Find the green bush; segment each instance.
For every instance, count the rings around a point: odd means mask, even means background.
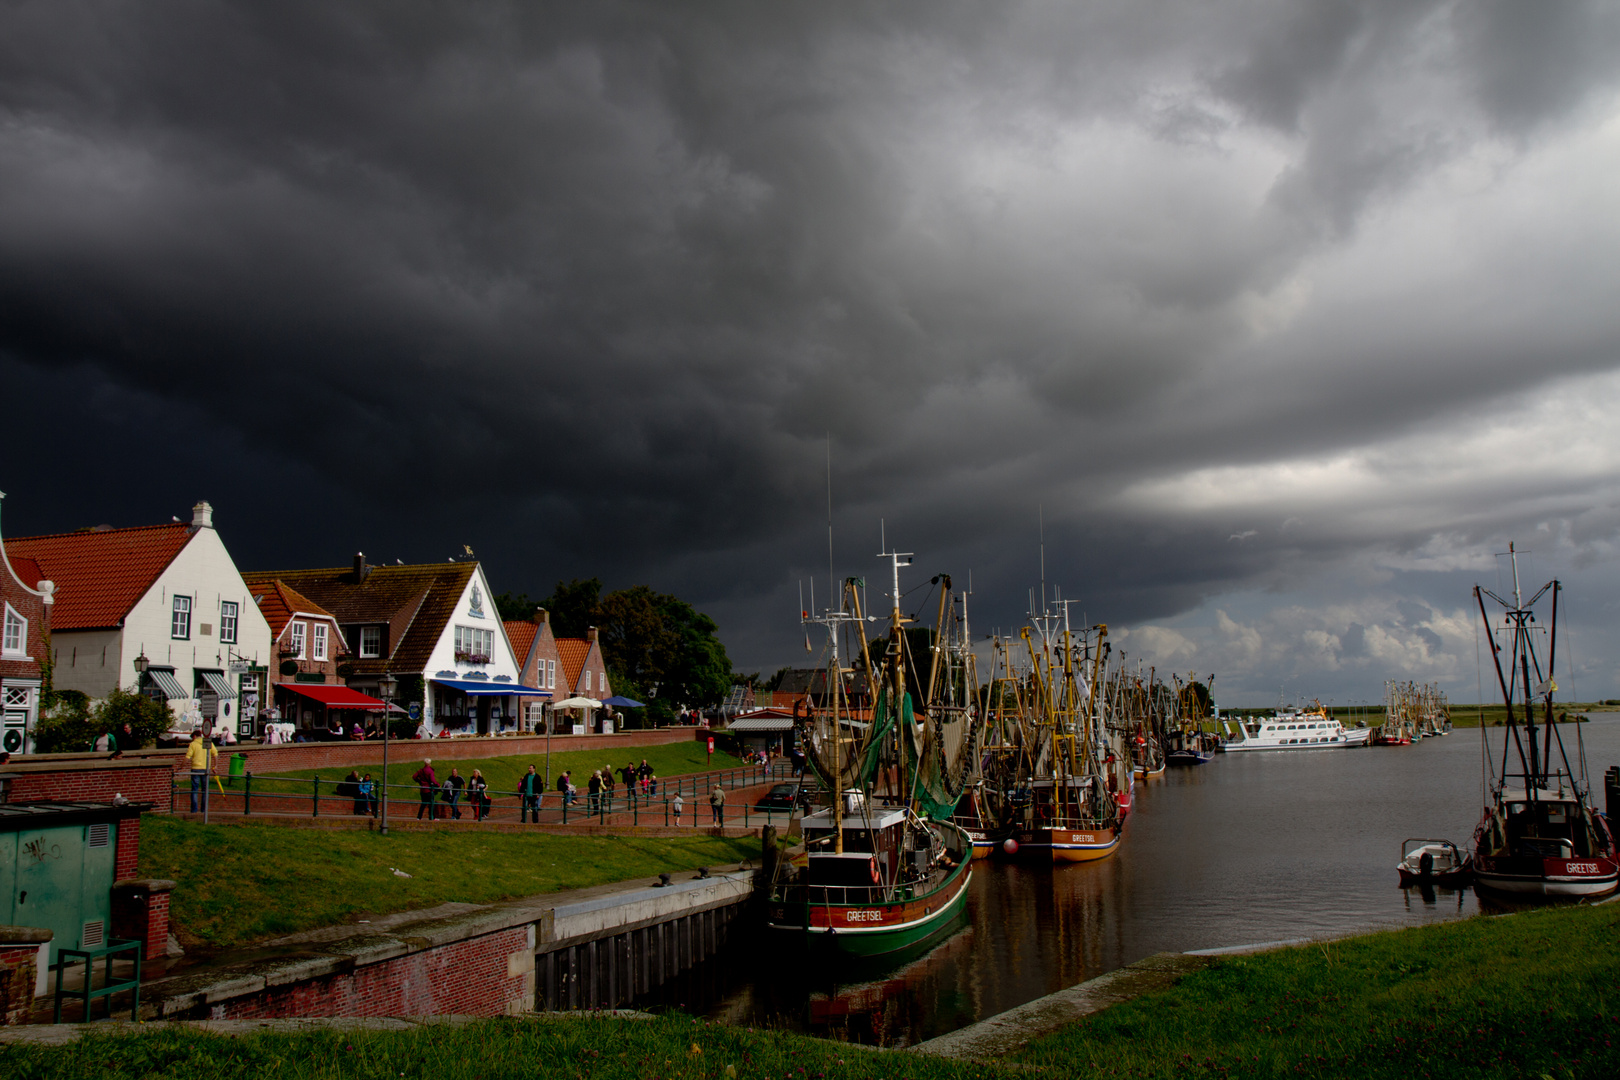
[[[58,691],[52,706],[43,712],[36,724],[34,733],[35,753],[62,753],[87,751],[92,749],[94,740],[99,732],[91,715],[87,697],[81,693]]]
[[[96,738],[109,731],[120,732],[125,722],[129,723],[135,736],[135,745],[119,747],[125,750],[151,745],[170,724],[170,713],[164,703],[137,693],[115,688],[107,697],[92,707],[84,694],[74,691],[57,691],[54,705],[40,718],[35,728],[36,751],[42,753],[86,752],[93,749]]]

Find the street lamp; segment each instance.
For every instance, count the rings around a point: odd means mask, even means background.
[[[389,801],[388,772],[389,767],[388,753],[392,703],[398,688],[398,680],[392,673],[385,671],[379,680],[378,687],[379,695],[385,704],[384,713],[384,752],[382,787],[382,804],[381,831],[385,836],[388,832],[388,805]]]

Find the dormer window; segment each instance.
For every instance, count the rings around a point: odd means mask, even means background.
[[[3,639],[3,654],[7,656],[24,656],[26,649],[27,621],[8,603],[5,608]]]
[[[306,623],[299,621],[293,621],[289,627],[289,648],[292,656],[302,659],[305,653]]]
[[[312,624],[311,630],[312,636],[312,659],[316,661],[324,661],[328,659],[328,628],[325,623],[317,622]]]
[[[377,658],[381,656],[382,650],[382,628],[378,626],[366,626],[361,628],[359,638],[359,657],[364,658]]]

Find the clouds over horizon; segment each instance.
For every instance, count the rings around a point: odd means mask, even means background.
[[[795,578],[824,571],[826,441],[830,434],[839,550],[867,552],[881,519],[932,567],[973,572],[986,625],[1011,625],[1036,575],[1036,507],[1046,519],[1049,574],[1117,624],[1158,624],[1231,594],[1306,592],[1377,555],[1395,574],[1368,589],[1420,590],[1546,522],[1607,597],[1620,533],[1615,491],[1620,315],[1611,299],[1619,237],[1611,180],[1620,164],[1620,15],[1603,3],[1254,3],[1154,6],[896,4],[848,11],[796,5],[341,5],[15,4],[0,14],[0,370],[41,409],[23,423],[36,457],[7,480],[13,531],[160,520],[207,493],[243,565],[335,564],[357,549],[430,560],[473,542],[497,582],[533,592],[575,574],[678,591],[716,613],[740,666],[791,661]],[[1225,661],[1269,680],[1276,642],[1332,673],[1355,622],[1365,667],[1416,663],[1382,593],[1329,628],[1278,612],[1239,621],[1273,643]]]

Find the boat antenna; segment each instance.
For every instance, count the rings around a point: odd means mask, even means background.
[[[1043,504],[1038,503],[1039,556],[1040,568],[1041,607],[1044,611],[1046,601],[1046,586],[1044,556],[1044,508]]]
[[[836,592],[837,588],[834,566],[833,540],[832,501],[831,474],[831,438],[829,430],[827,434],[826,461],[827,526],[829,565],[829,578],[830,588]]]

